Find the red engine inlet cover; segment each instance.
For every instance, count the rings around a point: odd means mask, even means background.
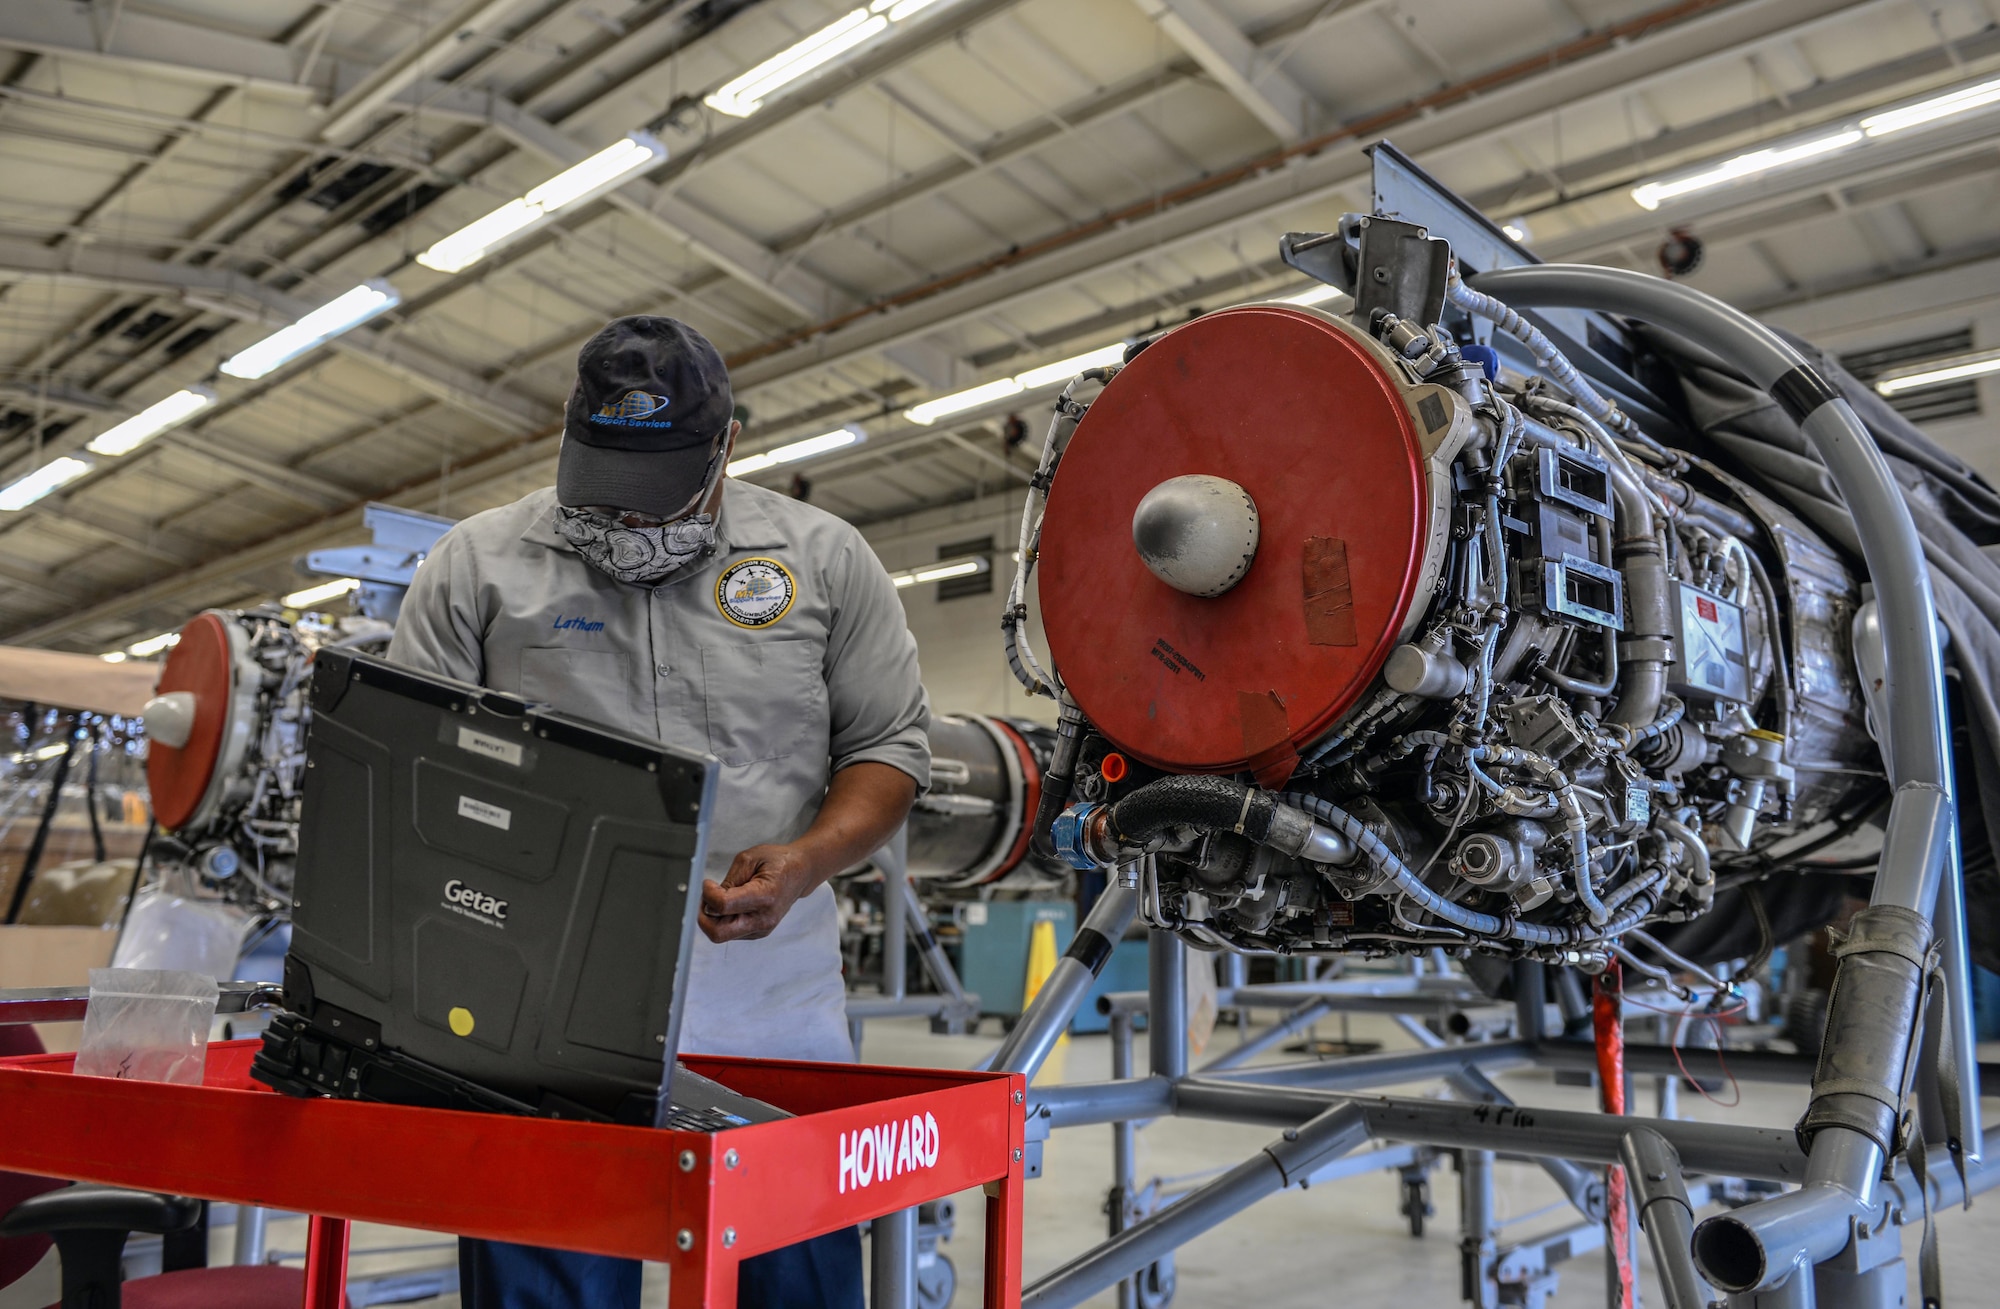
[[[1269,786],[1289,777],[1299,750],[1326,732],[1365,693],[1403,629],[1423,564],[1429,513],[1419,432],[1393,381],[1365,347],[1320,317],[1288,308],[1255,306],[1217,312],[1176,329],[1143,351],[1101,394],[1074,435],[1049,492],[1037,573],[1046,637],[1063,682],[1093,723],[1125,752],[1177,773],[1254,771]],[[1242,580],[1214,599],[1188,594],[1161,581],[1146,566],[1134,544],[1133,518],[1142,496],[1166,479],[1194,473],[1224,478],[1243,487],[1258,509],[1259,545]]]
[[[182,628],[180,641],[170,651],[161,672],[157,692],[188,691],[196,697],[193,728],[185,745],[177,750],[156,740],[148,742],[146,772],[155,816],[162,829],[176,831],[194,816],[210,786],[222,748],[232,694],[232,654],[224,621],[213,613],[202,613]]]

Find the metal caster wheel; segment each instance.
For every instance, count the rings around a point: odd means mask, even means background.
[[[955,1294],[957,1282],[955,1267],[950,1259],[942,1253],[935,1253],[927,1259],[920,1257],[917,1273],[916,1298],[918,1309],[948,1309]]]
[[[1407,1219],[1411,1234],[1416,1239],[1424,1236],[1426,1219],[1434,1215],[1435,1209],[1431,1202],[1428,1172],[1418,1171],[1413,1174],[1406,1171],[1403,1177],[1402,1196],[1399,1212]]]

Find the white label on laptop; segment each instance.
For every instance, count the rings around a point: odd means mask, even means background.
[[[524,759],[524,750],[522,745],[477,732],[460,725],[457,730],[457,743],[460,748],[483,757],[493,759],[517,767],[522,766]]]
[[[459,816],[505,831],[511,828],[511,810],[462,795],[458,799],[457,812]]]

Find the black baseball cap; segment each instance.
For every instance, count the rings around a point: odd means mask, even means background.
[[[639,315],[612,320],[580,349],[576,383],[567,404],[557,483],[559,502],[568,507],[603,506],[664,517],[680,514],[700,491],[710,462],[731,421],[734,405],[727,369],[715,347],[698,331],[671,317]]]

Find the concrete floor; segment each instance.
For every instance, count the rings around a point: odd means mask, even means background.
[[[1434,1217],[1424,1238],[1413,1239],[1397,1210],[1399,1181],[1394,1173],[1371,1173],[1309,1191],[1282,1193],[1188,1245],[1179,1254],[1177,1306],[1256,1306],[1260,1309],[1345,1305],[1448,1308],[1458,1303],[1457,1182],[1448,1165],[1433,1174]],[[1028,1193],[1025,1272],[1029,1282],[1103,1239],[1104,1197],[1110,1174],[1110,1128],[1086,1128],[1057,1133],[1046,1149],[1044,1175]],[[1168,1119],[1140,1132],[1140,1177],[1198,1178],[1239,1162],[1271,1139],[1270,1129]],[[2000,1192],[1963,1211],[1941,1216],[1946,1302],[1961,1306],[2000,1303]],[[889,1020],[869,1025],[863,1052],[871,1063],[965,1067],[992,1049],[995,1037],[935,1038],[919,1020]],[[1534,1216],[1561,1198],[1538,1169],[1502,1162],[1497,1184],[1503,1243],[1564,1226],[1564,1210]],[[453,1254],[434,1234],[363,1226],[356,1231],[353,1275],[446,1264]],[[1790,1126],[1803,1104],[1803,1089],[1744,1086],[1740,1105],[1727,1109],[1685,1092],[1682,1115],[1709,1121]],[[958,1309],[974,1309],[981,1295],[982,1195],[960,1195],[958,1235],[944,1250],[959,1271]],[[1042,1075],[1052,1080],[1095,1080],[1109,1076],[1109,1041],[1101,1036],[1072,1038]],[[1590,1090],[1555,1086],[1548,1074],[1527,1072],[1497,1078],[1524,1105],[1589,1110],[1596,1103]],[[1593,1254],[1566,1264],[1552,1306],[1599,1306],[1605,1298],[1602,1256]],[[0,1290],[0,1309],[38,1309],[58,1296],[53,1256],[10,1289]],[[1414,1048],[1414,1041],[1385,1018],[1356,1016],[1352,1036],[1377,1041],[1387,1050]],[[303,1219],[272,1222],[270,1249],[298,1254],[304,1247]],[[645,1304],[665,1305],[665,1269],[648,1266]],[[224,1227],[213,1237],[216,1262],[228,1260],[232,1233]],[[1906,1256],[1914,1270],[1919,1227],[1905,1230]],[[1663,1304],[1648,1267],[1645,1302]],[[1210,1046],[1217,1053],[1236,1039],[1225,1027]],[[1650,1083],[1641,1082],[1639,1109],[1652,1112]],[[1319,1027],[1321,1036],[1339,1036],[1337,1018]],[[459,1303],[450,1296],[424,1302],[440,1309]],[[1398,1088],[1401,1094],[1431,1094],[1433,1086]],[[1111,1305],[1108,1293],[1089,1303]]]

